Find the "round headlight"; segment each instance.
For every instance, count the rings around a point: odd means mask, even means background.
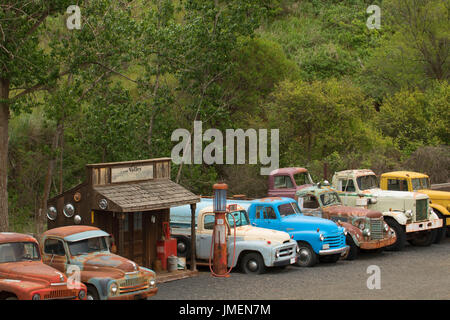
[[[150,287],[154,287],[156,285],[156,281],[154,279],[150,279],[149,282]]]
[[[411,218],[413,215],[412,210],[407,210],[405,213],[405,215],[409,218]]]
[[[320,234],[319,239],[320,237],[320,241],[324,241],[325,238],[323,234]]]
[[[116,283],[112,283],[110,287],[110,291],[112,295],[113,295],[117,294],[118,290],[118,287]]]
[[[64,206],[63,213],[67,218],[71,218],[74,214],[75,213],[75,209],[73,205],[69,203]]]
[[[39,294],[34,294],[32,298],[32,300],[41,300],[41,298]]]
[[[86,296],[86,292],[84,290],[80,290],[78,294],[78,298],[81,300],[85,300],[84,299]]]
[[[365,229],[363,232],[363,235],[369,237],[370,237],[371,234],[369,229]]]
[[[56,219],[57,215],[57,211],[55,207],[52,206],[47,209],[47,218],[50,220],[54,221]]]
[[[389,227],[387,223],[384,223],[384,231],[387,232],[389,231]]]
[[[280,255],[278,251],[275,253],[275,258],[279,258]]]

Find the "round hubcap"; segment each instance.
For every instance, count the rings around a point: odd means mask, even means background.
[[[310,251],[304,248],[301,248],[300,251],[298,259],[302,262],[306,262],[310,260],[311,254],[312,253],[308,252]]]
[[[179,252],[184,252],[186,249],[186,245],[184,243],[180,242],[179,244],[178,242],[177,248]]]
[[[258,268],[258,263],[254,260],[250,260],[247,264],[249,270],[254,271],[256,271]]]
[[[86,298],[88,300],[94,300],[93,296],[90,294],[88,294]]]

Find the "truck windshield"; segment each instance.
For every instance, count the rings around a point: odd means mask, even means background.
[[[6,243],[0,244],[0,263],[15,262],[31,260],[31,261],[36,260],[40,260],[40,256],[39,249],[36,243],[30,242],[12,242],[10,243]]]
[[[324,207],[325,206],[336,205],[340,205],[341,203],[340,199],[337,193],[335,192],[328,192],[321,195],[320,196],[321,201]]]
[[[68,244],[69,249],[72,256],[87,254],[95,252],[103,251],[107,251],[108,249],[106,242],[105,237],[93,237],[95,238],[91,238],[78,241],[70,242]]]
[[[281,217],[283,217],[295,214],[300,214],[301,212],[296,202],[289,202],[291,203],[286,203],[278,206],[278,210]]]
[[[296,183],[297,186],[305,185],[309,184],[313,184],[312,180],[308,172],[304,172],[302,173],[298,173],[294,175],[294,179]]]
[[[227,214],[227,219],[229,224],[231,228],[234,228],[234,222],[236,222],[236,227],[248,225],[250,224],[247,215],[247,213],[243,210],[239,211],[235,211]],[[234,220],[233,218],[234,216]]]
[[[357,183],[360,190],[366,190],[371,189],[378,188],[378,185],[376,176],[372,175],[368,175],[366,176],[361,176],[357,178]]]
[[[429,179],[427,178],[415,178],[411,180],[413,190],[416,191],[422,189],[428,189],[430,188]]]

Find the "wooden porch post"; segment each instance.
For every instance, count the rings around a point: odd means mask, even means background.
[[[124,213],[120,213],[119,216],[119,237],[118,242],[119,246],[118,247],[119,255],[123,256],[124,252],[124,230],[123,225],[124,217]]]
[[[191,262],[190,267],[191,265],[191,271],[196,271],[196,231],[195,218],[196,204],[195,203],[191,204],[190,203],[191,213]]]

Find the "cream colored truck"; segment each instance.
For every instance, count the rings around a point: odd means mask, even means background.
[[[251,274],[260,274],[265,272],[267,267],[281,267],[296,263],[297,255],[297,243],[285,232],[266,229],[252,226],[244,208],[235,204],[227,206],[227,231],[228,229],[227,241],[228,267],[239,267],[244,273]],[[211,243],[215,217],[212,205],[201,209],[197,216],[196,243],[196,252],[197,262],[205,264],[209,262],[211,250]],[[171,226],[172,232],[172,236],[177,239],[178,256],[190,257],[190,228],[184,228],[179,223]],[[234,248],[234,221],[236,221],[236,236],[235,253],[233,256]]]
[[[402,249],[407,241],[413,245],[422,246],[427,246],[432,244],[436,237],[436,230],[442,227],[443,221],[434,213],[429,204],[429,198],[426,194],[414,192],[388,191],[382,190],[378,187],[378,182],[375,174],[372,170],[364,169],[358,170],[347,170],[334,173],[332,181],[332,185],[338,192],[344,204],[353,207],[363,207],[376,210],[381,211],[385,220],[396,234],[398,240],[392,245],[388,249],[397,251]]]

